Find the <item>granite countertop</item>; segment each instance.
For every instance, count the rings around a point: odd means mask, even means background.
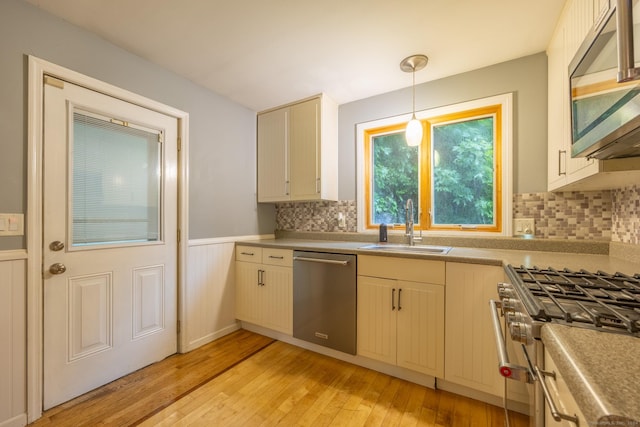
[[[640,426],[640,339],[613,333],[607,333],[581,328],[550,324],[542,327],[542,338],[546,349],[552,357],[574,398],[587,420],[587,425]]]
[[[550,324],[542,327],[542,341],[553,358],[580,408],[589,421],[589,425],[626,425],[640,426],[640,339],[613,333],[600,332],[582,328]],[[603,253],[601,244],[588,244],[560,242],[518,241],[513,239],[504,241],[490,241],[487,247],[466,247],[457,245],[465,241],[430,241],[429,244],[452,246],[452,250],[445,255],[422,253],[381,251],[360,248],[372,243],[371,238],[364,241],[351,238],[339,240],[320,240],[302,234],[299,239],[290,237],[238,242],[246,245],[367,255],[404,257],[503,266],[509,264],[516,266],[566,268],[574,270],[586,269],[591,271],[618,272],[630,275],[640,272],[640,265],[637,246],[612,246],[612,251],[627,258],[609,255],[609,248]],[[581,253],[582,249],[591,253]]]
[[[351,254],[384,256],[443,260],[441,261],[481,264],[501,266],[509,264],[528,267],[552,267],[558,269],[567,268],[575,270],[585,269],[593,271],[619,272],[632,275],[640,272],[640,263],[629,261],[603,254],[562,252],[508,249],[459,247],[455,246],[445,255],[426,253],[365,249],[361,248],[372,243],[365,241],[343,241],[285,238],[240,241],[238,244],[269,247],[326,252],[338,252]]]

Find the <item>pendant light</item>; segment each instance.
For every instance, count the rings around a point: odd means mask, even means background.
[[[405,72],[411,72],[413,77],[412,91],[413,95],[413,100],[412,117],[406,128],[406,141],[408,146],[418,146],[421,144],[423,135],[423,130],[421,122],[415,117],[415,71],[418,71],[424,68],[428,62],[428,56],[421,54],[415,54],[417,55],[412,55],[402,60],[400,64],[401,70]]]

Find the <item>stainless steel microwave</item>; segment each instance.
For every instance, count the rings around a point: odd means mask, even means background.
[[[612,5],[590,32],[570,64],[569,69],[571,114],[572,156],[605,159],[640,156],[640,69],[633,58],[640,58],[640,0],[610,0]]]

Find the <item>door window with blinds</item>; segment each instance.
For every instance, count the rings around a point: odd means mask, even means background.
[[[71,175],[68,180],[70,188],[70,241],[75,248],[99,247],[106,245],[146,244],[162,241],[161,222],[162,208],[162,131],[147,128],[74,108],[72,118],[70,149]]]

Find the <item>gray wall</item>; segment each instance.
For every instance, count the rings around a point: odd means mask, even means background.
[[[473,71],[429,82],[416,86],[416,110],[422,110],[510,92],[514,92],[514,133],[513,164],[514,178],[513,188],[515,193],[544,192],[547,186],[547,62],[546,53],[537,54]],[[358,123],[404,114],[411,112],[411,87],[342,105],[339,111],[339,199],[344,200],[352,200],[356,198],[356,161],[355,128]]]
[[[166,70],[115,46],[98,37],[19,0],[1,0],[0,5],[0,101],[0,213],[26,213],[27,87],[27,55],[32,55],[180,109],[190,114],[190,219],[190,239],[268,233],[273,232],[275,221],[274,205],[257,205],[255,194],[256,183],[255,166],[255,113]],[[24,238],[0,237],[0,250],[25,248]]]

